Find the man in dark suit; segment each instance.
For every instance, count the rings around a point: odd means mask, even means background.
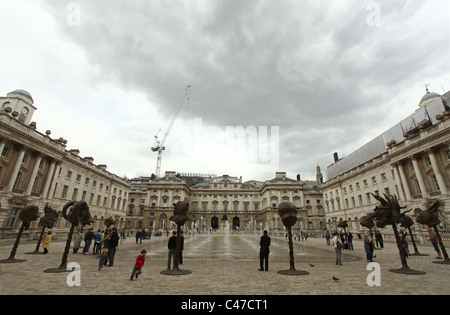
[[[268,235],[268,233],[265,229],[263,237],[262,235],[260,241],[260,267],[259,271],[264,271],[263,266],[264,264],[265,270],[266,271],[268,271],[268,260],[270,251],[269,248],[271,240],[271,239]]]
[[[177,232],[173,230],[172,235],[169,239],[168,244],[169,253],[168,256],[168,265],[167,270],[170,270],[171,268],[171,261],[173,256],[174,264],[175,265],[176,244],[177,240]]]

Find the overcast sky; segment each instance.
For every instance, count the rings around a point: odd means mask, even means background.
[[[151,151],[156,133],[162,139],[177,103],[189,84],[188,95],[167,139],[162,161],[162,174],[166,171],[223,174],[261,180],[273,178],[276,171],[286,171],[292,179],[299,173],[303,179],[315,179],[317,162],[324,171],[333,161],[333,152],[338,152],[341,157],[349,154],[415,111],[425,91],[424,84],[430,84],[430,90],[442,94],[450,89],[450,2],[446,0],[381,1],[343,0],[245,0],[149,0],[117,1],[95,0],[72,1],[54,0],[1,0],[0,5],[0,96],[19,88],[27,90],[33,97],[38,109],[33,118],[40,132],[50,129],[54,138],[68,139],[67,149],[80,149],[80,156],[93,156],[95,164],[107,164],[110,172],[126,177],[148,176],[155,172],[157,154]],[[231,137],[232,131],[242,135],[242,129],[248,134],[246,143]]]

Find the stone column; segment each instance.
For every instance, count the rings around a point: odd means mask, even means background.
[[[52,159],[47,175],[47,176],[42,193],[42,198],[46,200],[47,196],[50,185],[53,176],[54,168],[55,170],[56,160],[54,159]]]
[[[438,166],[438,164],[436,160],[435,155],[432,149],[428,150],[428,151],[432,167],[440,188],[441,194],[445,195],[448,194],[448,190],[447,190],[445,182]]]
[[[36,158],[35,162],[30,179],[27,187],[25,193],[26,196],[31,195],[32,189],[36,178],[37,172],[38,172],[40,163],[42,159],[42,155],[39,153],[34,153],[36,154]]]
[[[23,145],[19,145],[15,147],[15,150],[18,150],[19,152],[15,163],[8,183],[5,188],[5,192],[12,191],[14,183],[17,177],[20,170],[20,167],[22,163],[27,147]]]
[[[402,182],[405,194],[405,197],[407,201],[411,201],[412,200],[412,196],[410,191],[408,181],[405,174],[403,166],[400,161],[398,164],[398,169],[400,174],[401,182]]]
[[[412,156],[412,161],[414,168],[415,173],[422,193],[422,197],[424,198],[428,198],[430,197],[429,193],[426,189],[425,183],[420,170],[417,160],[416,156]]]
[[[55,176],[51,176],[51,182],[50,188],[48,192],[50,194],[48,197],[50,200],[53,196],[52,193],[54,192],[57,181],[57,177],[59,173],[61,167],[62,161],[60,160],[56,160],[54,175]]]
[[[402,188],[404,185],[402,182],[401,177],[399,171],[399,163],[395,163],[391,165],[393,166],[396,182],[396,183],[399,189],[400,198],[405,201],[407,200],[406,196],[404,192],[404,189]]]

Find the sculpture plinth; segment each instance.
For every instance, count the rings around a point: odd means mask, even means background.
[[[292,231],[291,227],[297,222],[297,210],[296,206],[292,203],[288,202],[281,202],[278,207],[278,213],[280,216],[284,225],[287,229],[288,233],[289,249],[290,264],[290,268],[286,270],[279,270],[277,273],[287,275],[307,275],[310,273],[306,271],[296,270],[294,260],[294,254],[292,236]]]

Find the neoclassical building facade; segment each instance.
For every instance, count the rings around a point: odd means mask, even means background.
[[[450,91],[442,95],[427,91],[414,113],[402,120],[397,124],[362,147],[341,159],[334,153],[334,163],[329,166],[325,172],[326,182],[322,185],[327,226],[330,229],[336,229],[338,221],[347,221],[350,229],[357,232],[365,230],[359,224],[359,219],[366,214],[373,211],[378,202],[372,195],[394,194],[398,197],[400,204],[412,210],[409,214],[414,217],[416,208],[424,209],[424,204],[430,200],[438,200],[442,203],[438,213],[441,218],[441,227],[445,232],[449,226],[450,212],[450,198],[449,194],[450,180],[450,109],[447,104],[450,104]],[[415,230],[421,236],[426,236],[424,228],[416,223]]]
[[[130,229],[142,229],[160,231],[175,228],[174,224],[168,221],[173,212],[173,204],[179,201],[189,201],[189,220],[186,227],[199,231],[217,231],[226,228],[233,232],[253,232],[265,229],[272,231],[283,231],[284,229],[277,212],[277,207],[279,203],[286,201],[292,202],[297,206],[298,214],[298,221],[293,230],[315,233],[322,233],[325,225],[322,194],[318,182],[302,181],[298,174],[296,180],[287,177],[285,172],[277,172],[274,178],[263,182],[252,180],[243,182],[241,177],[236,177],[227,175],[217,176],[188,176],[174,172],[166,172],[164,177],[158,178],[149,178],[144,177],[132,179],[131,184],[130,201],[127,214],[126,227]]]
[[[29,92],[22,90],[15,90],[0,99],[0,235],[4,236],[17,230],[21,223],[18,216],[24,206],[30,204],[37,205],[40,209],[42,217],[44,207],[47,203],[55,210],[60,211],[67,202],[74,200],[83,200],[87,202],[94,220],[93,227],[104,229],[104,219],[111,217],[116,221],[116,227],[134,231],[141,228],[160,232],[172,229],[174,225],[169,219],[173,213],[173,204],[179,200],[188,201],[190,205],[188,228],[199,230],[223,230],[227,226],[233,232],[245,231],[249,232],[264,229],[283,231],[283,227],[277,213],[277,206],[280,202],[289,201],[294,203],[298,210],[298,222],[294,229],[318,233],[322,232],[325,226],[323,200],[321,191],[322,175],[318,166],[317,181],[302,181],[299,174],[295,180],[287,177],[285,172],[277,172],[274,178],[263,182],[251,180],[242,183],[242,178],[225,175],[221,176],[196,176],[167,171],[162,178],[150,177],[142,177],[129,180],[109,172],[105,164],[95,165],[93,157],[81,157],[78,149],[67,149],[67,139],[52,139],[50,130],[43,132],[38,131],[32,117],[37,108]],[[68,223],[61,215],[54,230],[64,233],[69,229]],[[37,230],[38,220],[32,223],[31,230]]]
[[[2,231],[14,230],[21,224],[18,215],[23,207],[28,204],[37,205],[40,209],[42,217],[45,204],[49,203],[54,210],[61,211],[65,204],[72,200],[85,200],[89,205],[91,214],[95,221],[92,225],[97,228],[104,228],[103,221],[109,217],[116,219],[118,226],[123,225],[130,187],[129,181],[107,171],[105,164],[95,165],[92,157],[80,157],[78,149],[66,150],[67,140],[62,138],[56,139],[51,138],[51,131],[41,132],[36,129],[36,123],[32,121],[33,114],[36,109],[33,98],[26,90],[16,90],[0,98],[0,227]],[[60,215],[56,230],[67,230],[67,222]],[[37,221],[32,223],[32,229],[37,226]]]

